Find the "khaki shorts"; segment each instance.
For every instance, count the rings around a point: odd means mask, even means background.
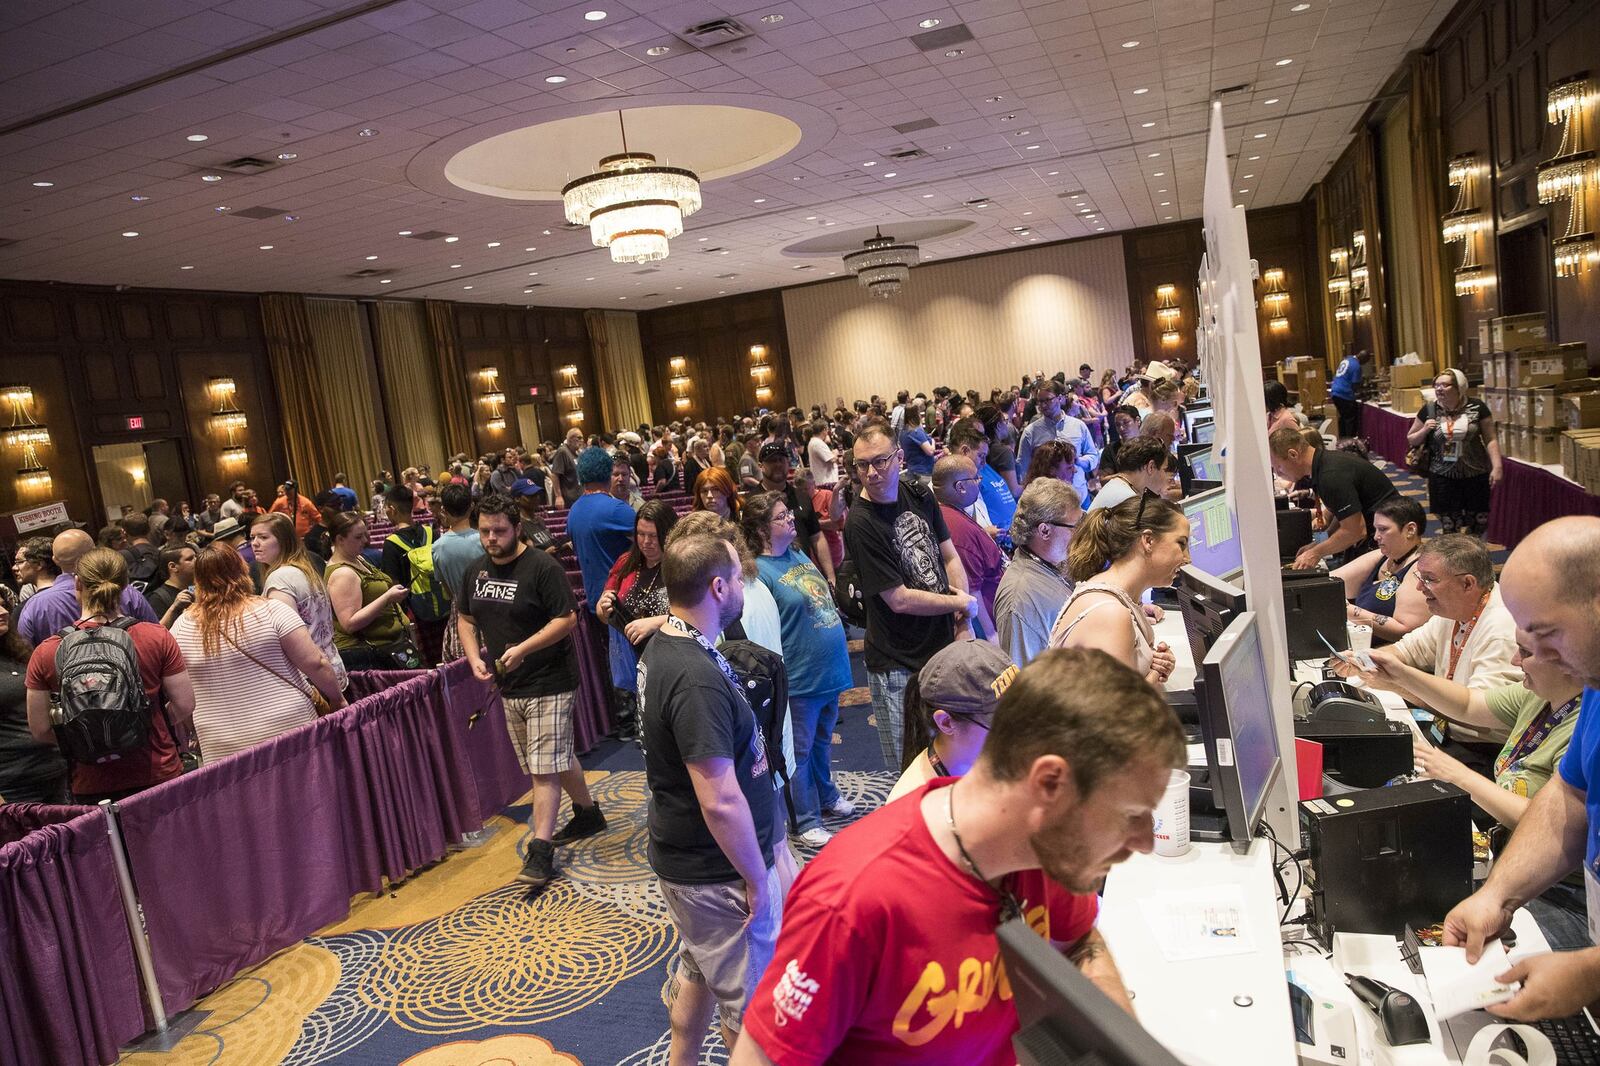
[[[782,915],[781,885],[776,867],[767,869],[768,913],[751,920],[743,881],[698,885],[679,884],[657,879],[680,943],[679,963],[673,980],[684,979],[710,988],[718,1003],[721,1025],[733,1032],[740,1031],[743,1012],[773,955]]]
[[[519,763],[523,770],[531,775],[549,775],[564,772],[570,768],[574,751],[573,715],[575,691],[524,698],[508,697],[503,698],[507,728]]]

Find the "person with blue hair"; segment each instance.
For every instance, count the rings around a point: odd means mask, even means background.
[[[576,476],[581,485],[581,495],[571,503],[567,523],[567,533],[578,559],[585,593],[584,609],[592,614],[604,590],[607,578],[616,562],[632,545],[636,516],[631,506],[609,494],[614,457],[606,448],[594,446],[582,451],[576,460]],[[619,736],[627,740],[636,735],[637,717],[632,699],[614,699],[612,705],[617,708]],[[611,658],[633,660],[632,649],[618,645],[626,640],[620,633],[610,632]]]

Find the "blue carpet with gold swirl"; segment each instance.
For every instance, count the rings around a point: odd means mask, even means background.
[[[646,861],[645,780],[638,747],[607,741],[581,760],[609,823],[605,833],[560,850],[564,874],[536,896],[514,883],[528,834],[528,797],[506,809],[486,826],[483,844],[456,852],[382,896],[358,898],[347,919],[241,975],[200,1003],[198,1028],[168,1052],[137,1052],[121,1059],[130,1066],[209,1064],[374,1064],[416,1066],[642,1066],[667,1062],[668,1020],[661,996],[677,941]],[[864,686],[848,690],[833,750],[837,784],[862,812],[879,807],[896,778],[883,769]],[[727,1051],[711,1032],[701,1062],[726,1063]]]

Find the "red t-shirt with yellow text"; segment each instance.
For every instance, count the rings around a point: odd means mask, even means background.
[[[995,934],[1001,904],[997,893],[950,860],[937,846],[920,812],[925,792],[952,784],[954,777],[935,780],[844,830],[804,869],[785,902],[782,928],[772,961],[750,1001],[742,1026],[771,1059],[786,1066],[827,1063],[960,1063],[964,1066],[1015,1066],[1011,1042],[1018,1023]],[[1096,897],[1070,893],[1037,869],[1010,874],[1004,885],[1021,903],[1029,925],[1049,940],[1074,944],[1092,929],[1097,913]]]

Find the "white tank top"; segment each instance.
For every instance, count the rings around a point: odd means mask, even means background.
[[[1077,625],[1100,608],[1120,604],[1127,615],[1133,629],[1134,661],[1130,664],[1140,675],[1147,675],[1152,668],[1154,653],[1153,633],[1142,608],[1121,588],[1105,582],[1086,582],[1078,585],[1061,610],[1052,627],[1048,645],[1053,648],[1067,647],[1071,633]],[[1091,592],[1103,593],[1112,599],[1100,598],[1090,606],[1073,614],[1074,605],[1080,596]]]

